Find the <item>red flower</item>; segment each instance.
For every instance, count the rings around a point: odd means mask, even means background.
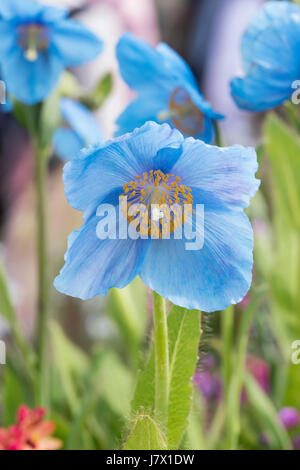
[[[21,405],[18,410],[17,423],[9,427],[8,429],[0,428],[0,450],[54,450],[58,449],[62,446],[62,442],[58,439],[51,437],[51,436],[55,430],[55,424],[51,421],[43,421],[46,411],[42,408],[37,408],[30,410],[27,406]]]

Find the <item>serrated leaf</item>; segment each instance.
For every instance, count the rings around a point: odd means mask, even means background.
[[[200,328],[199,311],[195,310],[189,310],[174,306],[168,318],[169,351],[170,357],[170,374],[169,397],[169,404],[167,428],[167,440],[169,449],[177,449],[184,432],[188,424],[188,417],[190,412],[192,399],[192,391],[191,380],[194,374],[198,357],[198,346],[200,338]]]
[[[136,419],[133,425],[126,443],[123,450],[167,450],[167,445],[163,433],[156,422],[148,415],[139,415]]]
[[[200,331],[199,312],[195,310],[188,310],[174,305],[168,317],[169,354],[170,360],[169,405],[169,409],[167,429],[167,433],[168,449],[177,449],[181,439],[188,424],[188,418],[190,411],[192,394],[191,379],[194,373],[197,361],[198,353],[198,347],[200,336]],[[140,372],[132,405],[132,411],[135,413],[142,409],[146,410],[149,414],[154,415],[155,385],[155,371],[154,352],[152,351],[150,358],[145,369]]]
[[[135,414],[141,409],[143,409],[150,414],[154,414],[154,408],[155,386],[155,368],[154,353],[152,352],[149,359],[145,369],[139,372],[138,379],[133,400],[131,406],[133,415]]]

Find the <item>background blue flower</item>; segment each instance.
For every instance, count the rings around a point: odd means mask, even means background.
[[[92,145],[100,144],[103,138],[100,128],[97,121],[92,112],[91,112],[84,106],[76,101],[69,98],[62,98],[60,101],[60,108],[65,127],[61,127],[54,132],[53,141],[54,149],[57,155],[63,160],[69,160],[79,153],[82,148]]]
[[[300,8],[295,4],[288,2],[276,2],[272,1],[266,3],[262,11],[257,14],[246,30],[242,42],[242,51],[245,74],[245,78],[235,78],[231,83],[232,95],[235,101],[240,108],[253,111],[263,111],[279,105],[290,98],[294,91],[292,83],[300,78]]]
[[[10,93],[25,104],[32,105],[46,98],[55,86],[62,72],[66,67],[79,65],[94,58],[101,52],[102,42],[93,34],[78,22],[67,18],[67,11],[43,5],[27,0],[1,0],[0,7],[0,57],[1,73]]]
[[[145,284],[177,305],[209,311],[225,309],[228,305],[242,300],[251,285],[253,237],[251,225],[243,210],[257,190],[259,183],[254,176],[257,169],[256,155],[254,149],[237,146],[225,148],[214,147],[192,138],[184,139],[181,133],[165,124],[161,125],[149,121],[141,128],[96,148],[87,150],[66,164],[64,171],[65,192],[69,202],[73,207],[84,212],[84,225],[70,235],[66,257],[66,263],[55,282],[55,286],[60,292],[83,299],[106,294],[111,287],[124,287],[139,275]],[[197,251],[186,251],[186,239],[169,239],[99,239],[96,233],[98,222],[97,209],[101,203],[108,203],[118,207],[120,197],[129,182],[153,170],[159,170],[180,180],[182,185],[190,188],[194,204],[204,204],[205,210],[204,235],[204,247]],[[194,230],[203,231],[203,227],[196,223]],[[137,189],[134,197],[139,198],[143,192]]]
[[[210,104],[205,101],[199,90],[195,77],[186,62],[173,50],[167,44],[161,43],[155,49],[145,42],[136,38],[132,34],[126,33],[120,40],[117,46],[117,56],[122,77],[130,87],[138,93],[138,97],[133,100],[117,120],[118,130],[116,135],[120,135],[142,125],[147,121],[151,120],[159,123],[166,122],[170,125],[179,129],[186,136],[191,136],[202,139],[208,143],[212,142],[214,138],[214,129],[212,120],[224,117],[214,112]]]

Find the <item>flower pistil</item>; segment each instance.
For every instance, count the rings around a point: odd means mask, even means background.
[[[192,207],[193,203],[192,189],[181,183],[181,178],[173,174],[166,174],[160,170],[152,170],[141,175],[143,176],[136,175],[134,180],[127,183],[123,186],[124,193],[121,196],[123,214],[127,214],[127,218],[130,223],[135,219],[135,215],[140,208],[138,204],[143,206],[144,210],[142,216],[142,221],[137,229],[141,234],[147,236],[148,234],[155,238],[161,238],[173,232],[186,221],[189,214],[193,213]]]
[[[20,26],[18,30],[19,36],[19,43],[24,51],[24,55],[26,59],[30,62],[35,62],[38,58],[39,53],[47,50],[49,46],[49,35],[47,27],[39,24],[31,23],[24,25]]]

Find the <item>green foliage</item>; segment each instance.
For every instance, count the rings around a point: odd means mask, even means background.
[[[147,415],[139,415],[134,422],[128,438],[123,450],[166,450],[167,448],[166,440],[163,434],[158,425],[151,416]]]
[[[12,425],[15,421],[17,413],[18,408],[21,403],[26,403],[32,406],[32,396],[30,388],[21,370],[15,367],[14,367],[12,363],[8,362],[5,367],[3,375],[3,397],[2,395],[3,411],[2,418],[3,426],[7,426]]]
[[[98,83],[90,93],[86,95],[81,98],[82,103],[92,111],[95,111],[101,107],[111,92],[113,87],[113,78],[111,73],[108,73],[102,77]]]
[[[168,323],[170,362],[170,381],[169,404],[167,431],[168,449],[174,449],[178,448],[184,432],[188,424],[188,417],[190,412],[191,406],[192,391],[191,380],[194,374],[198,356],[198,348],[200,336],[199,311],[193,310],[189,310],[174,306],[170,314]]]
[[[248,397],[252,406],[252,412],[255,413],[258,418],[272,440],[272,445],[274,449],[290,450],[291,446],[289,436],[283,427],[280,422],[275,408],[268,396],[263,392],[258,384],[250,374],[246,374],[244,379]]]
[[[287,223],[296,228],[300,229],[300,138],[281,120],[275,114],[270,114],[267,119],[265,126],[266,144],[267,153],[271,163],[274,181],[272,186],[276,207],[276,212],[280,210],[280,224]]]
[[[40,134],[39,139],[41,147],[51,148],[53,135],[55,131],[59,126],[61,122],[61,115],[60,111],[59,102],[61,97],[59,89],[55,89],[52,93],[43,104],[41,107],[40,116],[40,120],[39,124],[40,128]]]
[[[265,124],[267,154],[271,165],[273,182],[272,187],[273,199],[272,214],[274,229],[274,251],[272,255],[273,261],[269,275],[273,302],[272,311],[276,333],[282,349],[282,353],[287,359],[290,353],[290,345],[293,340],[300,338],[300,324],[299,320],[300,304],[300,193],[300,138],[281,120],[275,114],[270,114]]]
[[[191,382],[196,366],[198,355],[198,347],[200,336],[199,311],[193,310],[189,310],[174,306],[168,316],[168,326],[169,348],[170,363],[169,394],[169,405],[167,429],[167,440],[169,449],[176,449],[179,445],[185,430],[188,424],[188,417],[190,412],[192,392]],[[154,357],[154,350],[151,355],[146,367],[139,375],[134,398],[132,404],[132,412],[135,413],[143,409],[152,416],[154,415],[155,376]]]
[[[144,341],[149,319],[149,315],[147,309],[147,291],[145,286],[139,278],[136,278],[130,285],[123,289],[112,289],[109,296],[108,309],[109,314],[115,322],[123,339],[126,353],[129,354],[131,362],[137,366],[140,360],[141,348]]]

